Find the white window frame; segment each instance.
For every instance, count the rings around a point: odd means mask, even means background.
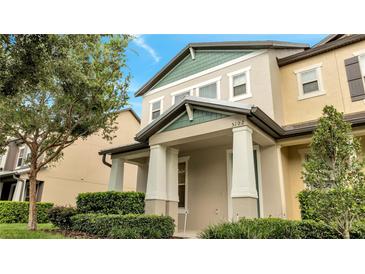
[[[150,108],[149,113],[149,122],[152,122],[153,121],[152,116],[152,109],[153,103],[155,103],[159,101],[160,101],[160,116],[162,115],[163,111],[163,102],[164,96],[160,96],[162,97],[159,97],[149,101]]]
[[[8,151],[8,146],[7,148],[6,146],[5,151],[4,153],[0,155],[1,157],[0,165],[0,169],[4,169],[6,162]]]
[[[179,207],[178,210],[178,214],[183,214],[188,213],[188,169],[188,164],[190,157],[191,156],[186,156],[184,157],[179,157],[178,162],[179,163],[185,163],[185,207]]]
[[[172,101],[172,105],[175,105],[175,96],[177,96],[177,95],[189,92],[189,96],[193,96],[193,90],[191,87],[190,89],[188,88],[186,89],[181,90],[171,93]]]
[[[18,169],[24,167],[29,154],[31,153],[29,149],[26,145],[23,145],[19,147],[16,161],[16,169]],[[21,165],[18,165],[19,158],[20,154],[20,152],[23,148],[24,150],[24,154],[22,160]]]
[[[320,64],[316,64],[294,71],[297,77],[298,90],[299,92],[298,100],[302,100],[307,99],[314,97],[325,95],[326,93],[324,89],[323,81],[322,76],[322,63],[318,63]],[[304,94],[302,81],[301,78],[301,74],[310,70],[316,70],[317,82],[318,80],[318,86],[319,90]]]
[[[360,57],[365,57],[365,49],[357,52],[355,52],[352,54],[355,56],[357,56],[359,63],[361,73],[364,86],[365,86],[365,71],[362,70],[361,61]]]
[[[251,66],[245,68],[228,73],[227,74],[227,75],[229,79],[229,100],[232,101],[237,101],[247,99],[252,97],[251,88],[250,74]],[[246,73],[246,94],[241,95],[237,96],[234,96],[234,92],[233,81],[234,76],[235,76]]]
[[[220,100],[221,96],[220,91],[221,78],[223,77],[218,77],[216,78],[215,78],[208,80],[204,82],[202,82],[195,86],[196,90],[196,93],[198,97],[200,97],[199,92],[200,88],[211,84],[216,83],[217,89],[217,98],[214,99],[219,100]],[[208,99],[212,99],[210,98],[205,98]]]

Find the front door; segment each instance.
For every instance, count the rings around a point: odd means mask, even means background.
[[[258,217],[262,217],[263,215],[262,191],[261,184],[261,172],[259,147],[254,145],[253,153],[254,162],[255,178],[256,188],[258,195],[257,203]],[[227,184],[228,212],[228,218],[229,220],[233,220],[232,200],[231,196],[232,180],[232,170],[233,154],[232,150],[228,150],[227,153]]]

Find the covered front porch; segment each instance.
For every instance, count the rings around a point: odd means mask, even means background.
[[[188,105],[181,112],[173,117],[167,122],[151,131],[146,136],[140,135],[139,139],[147,138],[148,144],[136,144],[133,149],[122,149],[111,151],[112,164],[109,185],[110,190],[123,191],[123,171],[124,163],[131,163],[138,166],[138,174],[137,191],[146,192],[145,210],[146,214],[168,215],[174,218],[177,225],[177,232],[192,232],[199,231],[210,225],[229,220],[235,220],[242,217],[260,217],[269,216],[286,217],[280,150],[274,139],[249,120],[245,114],[239,114],[205,107]],[[200,122],[191,123],[196,120]]]

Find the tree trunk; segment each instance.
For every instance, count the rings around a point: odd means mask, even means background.
[[[37,228],[37,218],[36,199],[36,177],[37,175],[35,171],[35,169],[32,165],[30,172],[29,181],[29,212],[28,229],[31,230],[36,230]]]
[[[349,229],[345,229],[344,234],[344,239],[350,239],[350,234]]]

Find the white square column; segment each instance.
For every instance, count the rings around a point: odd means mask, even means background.
[[[23,182],[22,180],[18,180],[15,188],[13,196],[12,201],[22,201],[24,196],[24,192],[22,196]]]
[[[176,230],[178,226],[178,204],[179,200],[178,193],[178,149],[169,148],[167,149],[166,166],[166,189],[167,193],[166,210],[166,215],[170,216],[175,220]]]
[[[167,175],[166,168],[166,147],[162,145],[155,145],[150,147],[150,155],[147,181],[145,203],[145,210],[146,214],[166,215],[166,201],[167,197],[166,176]]]
[[[257,217],[258,210],[257,207],[257,201],[258,195],[256,186],[253,151],[252,134],[252,129],[247,126],[233,128],[233,152],[232,175],[232,185],[231,192],[233,215],[233,219],[241,217]]]
[[[125,161],[121,158],[113,158],[112,161],[112,165],[111,169],[109,182],[108,189],[110,191],[118,191],[122,192],[123,190],[124,167],[124,165]]]

